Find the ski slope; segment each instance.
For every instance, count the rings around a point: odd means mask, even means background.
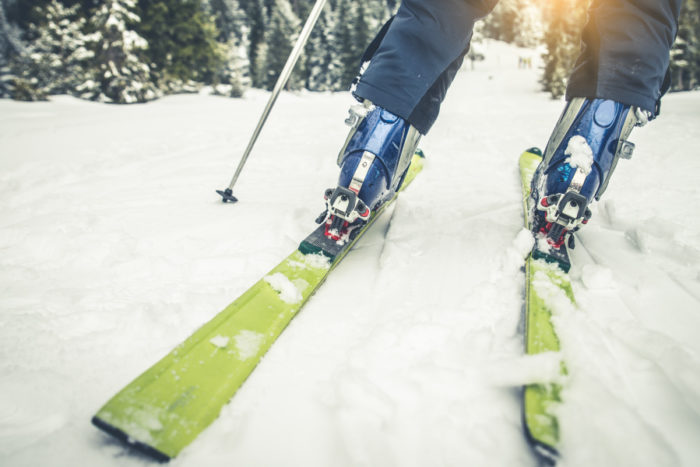
[[[692,466],[700,464],[700,257],[700,157],[700,92],[666,96],[660,118],[631,135],[638,148],[632,160],[620,162],[608,191],[579,237],[571,275],[579,308],[556,310],[555,324],[561,338],[562,355],[523,357],[520,323],[523,287],[522,260],[530,243],[523,232],[517,158],[524,148],[544,145],[563,105],[537,90],[538,69],[518,69],[518,57],[537,53],[491,42],[485,47],[486,60],[459,72],[436,125],[421,144],[428,157],[426,168],[389,213],[372,229],[291,324],[215,423],[171,464],[175,466],[535,466],[535,461],[521,432],[519,388],[523,383],[558,378],[558,358],[566,360],[568,371],[560,414],[563,466]],[[110,397],[243,292],[297,246],[323,207],[322,192],[337,181],[336,153],[347,133],[342,123],[351,100],[346,94],[282,94],[234,191],[240,202],[224,206],[213,191],[226,186],[269,94],[255,90],[239,101],[204,95],[176,95],[143,105],[118,106],[90,103],[60,95],[48,103],[0,102],[0,466],[136,466],[152,464],[89,425],[90,416]]]

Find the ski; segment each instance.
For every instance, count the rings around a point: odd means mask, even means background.
[[[572,304],[576,304],[568,273],[568,256],[562,261],[561,255],[552,256],[549,250],[545,251],[538,248],[536,244],[531,255],[525,260],[525,292],[524,315],[525,353],[531,355],[546,352],[558,352],[560,348],[559,340],[551,321],[552,309],[543,290],[554,287],[560,289]],[[559,427],[554,408],[561,402],[561,385],[553,383],[527,384],[522,390],[523,425],[525,433],[535,453],[546,464],[554,465],[558,458]],[[530,148],[520,156],[519,163],[521,177],[525,227],[531,230],[532,211],[531,184],[535,171],[542,160],[542,152],[537,148]],[[565,365],[562,365],[562,374],[566,373]],[[565,247],[562,247],[562,254],[566,254]]]
[[[397,198],[398,193],[377,208],[365,223],[355,229],[345,243],[330,241],[323,236],[324,224],[319,227],[301,243],[300,247],[296,250],[230,305],[205,324],[158,362],[135,379],[105,404],[91,420],[94,425],[131,446],[159,461],[165,462],[175,457],[217,418],[223,406],[231,399],[287,325],[356,243],[381,215]],[[408,169],[401,191],[412,182],[423,167],[423,153],[417,150]]]

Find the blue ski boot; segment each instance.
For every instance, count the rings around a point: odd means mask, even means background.
[[[572,234],[589,221],[591,214],[589,206],[593,200],[598,200],[606,188],[619,158],[629,159],[635,146],[626,140],[634,126],[645,125],[649,117],[644,111],[612,100],[575,98],[568,103],[548,142],[543,159],[533,178],[532,194],[535,207],[534,211],[533,228],[537,241],[533,256],[557,262],[567,271],[570,266],[566,246],[573,248],[574,242]]]
[[[352,231],[370,218],[371,213],[397,192],[402,183],[421,134],[405,120],[384,109],[366,102],[350,108],[350,116],[346,121],[352,128],[338,156],[338,164],[341,169],[337,188],[325,190],[326,211],[316,220],[320,224],[325,222],[325,236],[339,242],[344,242],[352,238]]]

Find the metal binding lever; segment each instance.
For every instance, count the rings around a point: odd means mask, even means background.
[[[566,233],[574,232],[583,224],[587,223],[591,216],[591,212],[588,206],[588,200],[582,195],[574,191],[570,191],[564,194],[555,194],[542,198],[536,209],[545,212],[545,218],[547,225],[542,229],[542,233],[546,234],[549,243],[557,247],[561,246],[564,242]]]
[[[317,223],[325,223],[324,235],[329,238],[336,241],[343,241],[347,239],[352,235],[352,231],[369,219],[371,212],[365,203],[350,189],[339,186],[337,188],[326,190],[324,197],[326,204],[326,209],[322,215],[317,219]]]
[[[358,219],[367,220],[370,215],[370,210],[360,198],[350,189],[339,186],[337,188],[325,190],[324,199],[326,200],[327,210],[330,215],[340,218],[351,223]]]

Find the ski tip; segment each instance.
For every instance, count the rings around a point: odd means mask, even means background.
[[[535,441],[531,441],[531,446],[539,462],[539,465],[542,466],[552,467],[556,465],[559,459],[559,454],[557,450],[547,445],[539,443]]]
[[[524,401],[525,393],[527,386],[522,387],[522,393],[523,401],[521,414],[523,431],[530,446],[537,459],[539,465],[551,467],[556,465],[560,457],[559,453],[555,446],[540,440],[533,434],[528,423],[526,413],[526,405]]]
[[[556,465],[560,457],[558,450],[554,447],[548,444],[542,442],[535,438],[530,431],[529,428],[525,422],[523,422],[523,428],[528,442],[537,459],[539,465],[551,467]]]
[[[232,190],[228,188],[224,190],[216,190],[216,193],[220,195],[222,198],[222,202],[225,203],[234,203],[238,201],[238,200],[234,195],[233,197]]]
[[[161,463],[165,463],[170,461],[171,457],[149,445],[136,440],[120,429],[115,427],[95,416],[94,416],[91,421],[93,425],[110,435],[118,439],[128,446],[145,455]]]

